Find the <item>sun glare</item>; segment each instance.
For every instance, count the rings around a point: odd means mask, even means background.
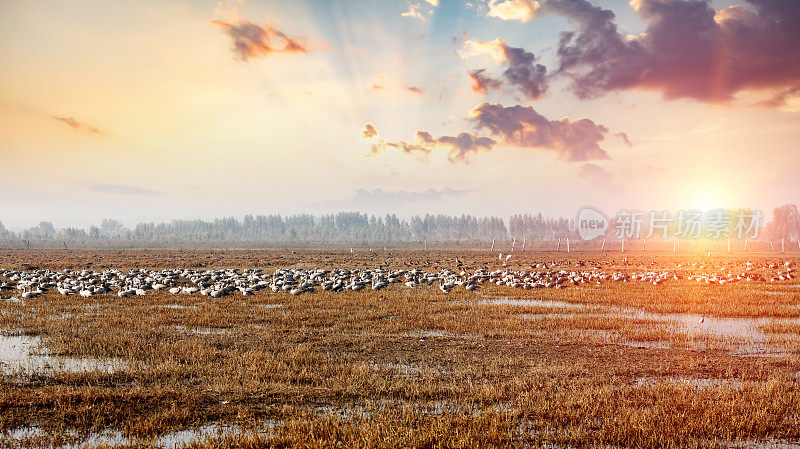
[[[722,206],[717,195],[712,192],[708,191],[699,192],[693,200],[691,205],[690,205],[692,209],[697,209],[703,211],[707,211],[722,207]]]

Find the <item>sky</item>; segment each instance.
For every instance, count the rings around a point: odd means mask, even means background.
[[[587,204],[609,212],[621,209],[753,208],[769,211],[776,205],[800,202],[800,1],[791,0],[588,0],[216,1],[105,2],[72,0],[55,2],[19,0],[0,3],[0,221],[13,230],[50,220],[58,227],[94,225],[107,216],[129,225],[144,221],[267,214],[322,213],[357,210],[370,213],[507,215],[525,213],[572,217]]]

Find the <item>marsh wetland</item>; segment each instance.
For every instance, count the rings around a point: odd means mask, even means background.
[[[793,274],[799,257],[786,254],[680,255],[650,253],[518,252],[505,261],[486,251],[296,251],[286,250],[166,251],[47,251],[0,251],[1,281],[9,284],[0,293],[0,446],[7,447],[574,447],[800,447],[800,284]],[[112,281],[139,271],[146,277],[173,278],[163,288],[120,297]],[[360,289],[324,289],[324,283],[343,266],[350,272],[370,271],[371,283]],[[58,292],[70,278],[84,278],[82,288],[108,270],[111,292],[86,296]],[[227,279],[225,272],[251,275],[266,283],[246,294],[247,286],[212,297],[211,291]],[[327,273],[298,293],[305,277],[273,290],[276,270]],[[30,272],[54,278],[54,285],[15,287]],[[466,289],[475,273],[487,273],[472,291]],[[35,288],[42,293],[22,300],[21,293]],[[374,288],[394,273],[402,279]],[[169,274],[188,269],[186,278]]]

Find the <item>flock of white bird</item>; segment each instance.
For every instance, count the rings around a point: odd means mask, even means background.
[[[121,297],[142,296],[152,292],[165,291],[174,295],[202,295],[217,298],[238,293],[245,296],[250,296],[261,290],[298,295],[313,292],[317,289],[336,292],[347,290],[358,291],[364,289],[380,290],[394,284],[402,284],[409,288],[436,284],[445,294],[458,286],[474,292],[483,282],[523,289],[554,288],[611,282],[646,282],[658,285],[669,280],[686,279],[708,284],[723,284],[742,281],[769,282],[782,281],[794,278],[794,265],[790,262],[757,264],[750,262],[732,268],[723,266],[715,271],[702,264],[678,265],[673,270],[646,270],[604,271],[597,267],[587,268],[585,262],[577,262],[579,269],[559,268],[557,263],[542,263],[533,265],[527,270],[513,270],[506,267],[496,270],[480,268],[471,273],[446,269],[436,272],[427,272],[418,268],[408,270],[366,269],[318,269],[276,268],[271,275],[260,269],[221,269],[199,270],[178,268],[159,270],[137,269],[126,271],[111,269],[102,271],[78,270],[35,270],[27,271],[0,269],[0,292],[17,290],[23,300],[51,292],[66,296],[77,295],[88,298],[96,295],[115,294]],[[765,278],[764,269],[774,270]]]

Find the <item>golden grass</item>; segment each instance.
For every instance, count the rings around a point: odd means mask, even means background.
[[[17,304],[0,302],[0,329],[40,336],[54,355],[124,360],[127,364],[117,371],[26,373],[0,377],[0,431],[38,426],[47,434],[24,442],[0,438],[0,446],[38,447],[60,445],[111,429],[121,431],[136,447],[149,445],[166,432],[214,423],[238,424],[243,432],[216,436],[189,445],[197,447],[523,447],[548,443],[577,446],[710,447],[727,442],[800,439],[800,346],[796,326],[773,323],[762,329],[787,353],[779,357],[743,357],[726,350],[726,343],[711,336],[696,337],[665,321],[623,313],[627,310],[740,317],[799,317],[797,289],[781,284],[702,285],[681,279],[656,286],[645,283],[607,283],[562,289],[523,290],[486,284],[477,295],[459,288],[446,295],[433,286],[409,290],[401,285],[378,291],[319,292],[297,296],[260,292],[251,297],[229,296],[220,299],[160,293],[122,299],[111,295],[91,298],[63,297],[52,293]],[[230,252],[52,252],[0,255],[0,267],[16,263],[63,268],[94,259],[93,265],[164,267],[169,256],[181,255],[173,267],[214,258],[213,266],[348,266],[349,252],[234,251]],[[358,256],[357,265],[403,267],[414,264],[455,268],[453,252],[398,252]],[[519,269],[543,259],[565,263],[606,257],[595,254],[550,254],[514,254]],[[498,304],[486,300],[505,296],[583,304],[587,309]],[[640,255],[614,267],[674,267],[678,259]],[[476,252],[460,257],[473,268],[496,261],[496,255]],[[700,387],[674,378],[736,380]],[[664,380],[637,386],[639,378]],[[664,344],[639,347],[630,342]],[[764,289],[786,294],[763,294]]]

